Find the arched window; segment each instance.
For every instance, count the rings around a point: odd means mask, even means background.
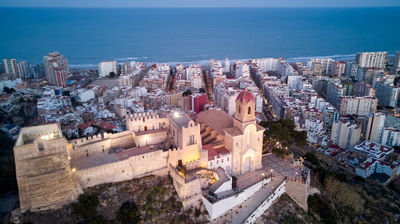
[[[249,105],[248,109],[248,113],[250,116],[251,112],[251,107]]]
[[[238,109],[239,115],[241,113],[241,109],[239,105],[238,107]]]

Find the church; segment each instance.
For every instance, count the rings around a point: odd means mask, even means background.
[[[176,108],[164,111],[126,115],[126,131],[112,134],[108,133],[67,141],[62,134],[58,123],[22,128],[14,146],[14,154],[21,212],[54,209],[77,200],[83,189],[100,184],[123,181],[150,175],[171,175],[175,189],[181,199],[184,208],[197,207],[202,201],[210,215],[211,219],[218,217],[229,209],[243,202],[270,181],[265,174],[262,151],[264,129],[256,123],[254,96],[245,89],[236,98],[236,113],[233,117],[220,110],[210,110],[199,113],[194,120],[181,110]]]

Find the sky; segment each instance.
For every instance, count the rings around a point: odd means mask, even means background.
[[[0,7],[79,7],[77,8],[84,7],[93,8],[102,7],[106,8],[111,7],[121,8],[132,7],[159,7],[163,8],[166,7],[379,7],[400,6],[400,0],[0,0]]]

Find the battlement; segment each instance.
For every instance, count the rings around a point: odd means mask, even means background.
[[[200,125],[192,120],[191,120],[186,124],[188,125],[184,125],[182,128],[182,129],[186,129],[190,128],[197,127],[199,126],[200,128]]]
[[[74,146],[78,146],[93,142],[100,141],[104,140],[117,138],[132,134],[130,131],[123,131],[125,132],[113,133],[105,133],[89,136],[86,137],[73,140],[70,141],[70,143]]]
[[[142,112],[140,113],[136,113],[127,115],[127,119],[129,118],[131,121],[136,120],[134,121],[145,119],[155,119],[159,118],[159,114],[155,112]]]
[[[57,123],[53,123],[53,124],[42,125],[38,126],[22,128],[16,141],[15,146],[20,146],[33,143],[37,138],[40,138],[44,140],[48,140],[58,138],[63,138],[60,128]]]

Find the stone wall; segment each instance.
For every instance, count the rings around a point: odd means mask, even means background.
[[[307,201],[308,197],[308,186],[307,184],[292,182],[294,181],[287,181],[286,186],[286,191],[291,198],[305,211],[309,210],[308,209]]]
[[[76,171],[76,175],[82,188],[85,188],[105,183],[109,183],[122,181],[129,180],[133,178],[138,178],[142,176],[154,174],[155,175],[167,175],[168,171],[167,162],[168,153],[161,150],[156,151],[130,157],[124,160],[80,170]]]
[[[126,126],[128,131],[137,132],[145,131],[150,130],[154,130],[168,127],[169,125],[169,120],[166,118],[161,117],[156,113],[145,112],[141,113],[137,113],[129,115],[126,118]]]
[[[183,204],[183,208],[186,209],[190,207],[196,207],[199,205],[201,198],[202,193],[200,187],[200,180],[197,178],[193,180],[189,181],[185,181],[185,179],[180,175],[179,174],[176,169],[169,165],[169,172],[173,180],[173,184],[177,193]]]
[[[152,133],[154,132],[145,133],[147,134],[142,134],[136,133],[135,140],[137,146],[139,147],[143,147],[143,146],[160,144],[164,142],[168,137],[168,134],[166,129]]]
[[[113,134],[104,133],[103,135],[100,134],[88,137],[89,138],[82,138],[70,141],[72,148],[71,155],[71,159],[76,159],[81,157],[88,156],[101,152],[106,152],[110,150],[110,149],[125,148],[135,147],[135,138],[134,133],[127,131]]]
[[[20,204],[21,211],[24,212],[29,210],[33,211],[40,210],[52,209],[61,207],[63,204],[75,201],[82,190],[77,181],[70,167],[69,154],[67,147],[67,143],[65,138],[58,138],[47,140],[43,140],[39,138],[30,143],[14,147],[14,153],[16,169],[16,175],[18,184]]]

